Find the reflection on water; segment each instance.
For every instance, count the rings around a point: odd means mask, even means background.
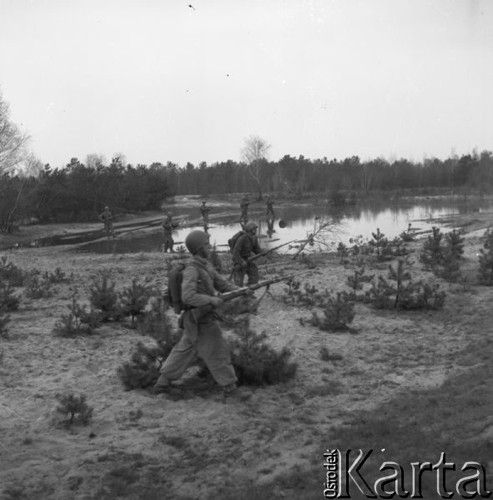
[[[282,247],[281,252],[295,252],[299,242],[315,231],[321,221],[331,220],[332,223],[324,233],[325,242],[330,249],[335,249],[340,241],[347,245],[350,239],[359,236],[369,239],[378,227],[390,240],[407,229],[410,223],[417,231],[430,230],[432,225],[440,225],[435,219],[451,215],[490,210],[491,204],[486,201],[482,204],[476,200],[472,203],[455,202],[434,199],[422,201],[418,204],[407,204],[401,203],[390,206],[374,206],[355,207],[336,213],[323,206],[298,206],[276,207],[276,219],[273,227],[269,227],[264,215],[252,213],[250,219],[258,223],[261,247],[268,249],[293,240],[293,244]],[[89,243],[78,249],[81,251],[108,253],[160,252],[163,240],[161,230],[129,239],[118,239]],[[214,220],[209,230],[211,237],[211,243],[217,245],[218,250],[228,250],[227,240],[241,228],[236,216],[229,216],[219,220]],[[187,234],[193,229],[202,229],[202,225],[196,224],[174,231],[175,247],[182,245]],[[278,225],[280,219],[286,222],[286,227],[282,228]]]

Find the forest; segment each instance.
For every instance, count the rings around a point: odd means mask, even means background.
[[[188,163],[183,167],[173,163],[127,164],[122,156],[115,156],[109,164],[89,156],[85,164],[74,157],[64,168],[40,167],[36,173],[4,172],[0,179],[0,230],[5,233],[10,232],[22,221],[49,222],[94,221],[105,205],[109,205],[116,212],[136,212],[150,210],[159,210],[163,201],[177,195],[198,195],[204,197],[249,192],[259,199],[273,193],[280,197],[303,197],[310,193],[315,193],[335,205],[351,202],[366,196],[392,192],[397,196],[401,194],[429,194],[464,191],[482,194],[491,192],[493,185],[493,154],[490,150],[441,160],[435,158],[417,162],[402,159],[391,161],[380,158],[365,162],[356,156],[340,160],[296,158],[288,155],[276,162],[261,158],[249,163],[230,160],[211,164],[201,162],[198,166]]]

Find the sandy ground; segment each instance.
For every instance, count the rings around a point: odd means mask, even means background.
[[[358,302],[352,333],[326,333],[306,323],[312,312],[284,304],[285,284],[275,284],[261,303],[258,314],[251,317],[251,326],[258,332],[265,331],[273,348],[289,347],[298,366],[297,378],[286,384],[253,389],[253,396],[248,402],[224,401],[214,395],[191,397],[175,401],[163,396],[151,396],[144,390],[124,391],[116,369],[129,359],[141,334],[121,324],[106,324],[93,336],[70,339],[53,336],[53,326],[66,311],[74,290],[86,304],[91,275],[107,269],[120,290],[135,278],[149,277],[161,289],[166,284],[166,257],[162,254],[91,255],[74,253],[70,247],[34,248],[3,251],[3,256],[21,268],[52,272],[58,267],[73,276],[69,283],[55,285],[56,293],[52,298],[32,300],[25,298],[21,287],[17,292],[22,298],[19,310],[11,314],[8,337],[0,342],[0,498],[76,500],[122,498],[143,499],[228,498],[227,491],[247,492],[255,485],[268,483],[322,461],[318,454],[322,435],[327,439],[354,414],[371,411],[405,391],[440,386],[449,376],[474,365],[474,361],[464,362],[459,354],[467,343],[486,333],[473,328],[472,315],[482,315],[485,325],[491,324],[493,289],[476,285],[477,255],[488,220],[478,215],[474,221],[454,219],[453,224],[463,225],[467,238],[464,265],[466,280],[458,285],[437,280],[448,294],[443,311],[380,312]],[[264,274],[277,269],[307,270],[303,281],[324,289],[342,290],[352,268],[345,268],[336,255],[315,255],[313,270],[284,256],[265,263]],[[74,425],[68,429],[56,424],[56,394],[84,393],[95,412],[88,426]],[[437,279],[421,268],[414,252],[413,276]],[[332,358],[324,362],[320,356],[320,348],[326,347]],[[279,498],[301,498],[287,493],[280,488]],[[385,272],[387,264],[378,264],[372,273]]]

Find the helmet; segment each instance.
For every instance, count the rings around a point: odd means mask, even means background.
[[[194,230],[188,234],[185,240],[185,244],[190,253],[195,254],[207,243],[209,242],[209,235],[203,231],[199,230]]]
[[[245,225],[244,230],[248,232],[250,231],[258,228],[258,225],[256,223],[252,222],[249,222]]]

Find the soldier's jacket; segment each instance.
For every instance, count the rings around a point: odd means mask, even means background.
[[[239,237],[233,249],[233,264],[241,264],[254,254],[261,253],[261,249],[258,243],[258,240],[256,236],[252,236],[247,233],[245,233]]]
[[[175,224],[173,224],[171,220],[166,220],[162,225],[164,232],[165,236],[171,236],[174,228]]]
[[[182,301],[188,308],[195,308],[210,304],[210,297],[215,295],[215,289],[221,293],[236,290],[238,287],[223,278],[214,268],[212,264],[202,257],[197,256],[193,256],[192,260],[188,263],[183,272],[183,278],[181,291]]]

